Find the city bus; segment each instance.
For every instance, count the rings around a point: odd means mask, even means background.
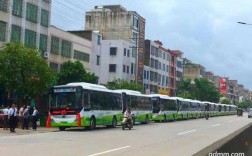
[[[155,121],[164,121],[162,122],[170,121],[174,121],[176,119],[178,108],[177,99],[170,97],[166,95],[156,94],[152,94],[148,96],[152,97],[151,98],[153,108],[152,113],[153,111],[153,116],[152,120]]]
[[[134,125],[136,123],[143,123],[147,124],[152,118],[152,111],[151,98],[147,95],[141,94],[141,92],[131,90],[123,89],[118,89],[113,91],[122,95],[123,107],[122,109],[124,114],[124,112],[128,106],[129,107],[130,107],[133,114],[134,114],[133,121]]]
[[[66,85],[54,86],[51,91],[49,99],[49,110],[48,121],[49,126],[54,127],[59,127],[60,130],[65,130],[65,128],[74,127],[86,127],[92,130],[98,125],[116,127],[122,118],[122,94],[106,88],[105,86],[81,82],[79,83],[70,83]]]

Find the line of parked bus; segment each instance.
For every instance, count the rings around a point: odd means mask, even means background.
[[[166,95],[155,94],[145,95],[137,91],[125,90],[112,90],[108,89],[104,86],[80,82],[81,83],[70,83],[66,85],[56,86],[53,87],[50,94],[49,107],[49,112],[47,120],[47,127],[59,127],[60,130],[64,130],[69,127],[86,127],[92,129],[99,125],[114,127],[121,124],[123,113],[127,107],[130,107],[134,114],[133,123],[148,123],[151,121],[173,121],[185,119],[199,118],[203,118],[205,114],[205,111],[209,111],[209,116],[232,115],[236,114],[237,107],[233,105],[218,104],[209,102],[205,102],[177,97],[170,97]]]

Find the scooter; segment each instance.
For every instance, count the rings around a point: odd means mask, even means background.
[[[205,117],[207,121],[209,117],[209,115],[208,110],[207,112],[206,110]]]
[[[128,117],[122,117],[127,120],[124,121],[126,122],[122,122],[122,130],[125,130],[125,128],[129,128],[130,131],[133,127],[133,120],[131,119],[126,118]]]

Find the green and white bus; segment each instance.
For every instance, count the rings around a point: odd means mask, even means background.
[[[162,122],[170,121],[174,121],[176,119],[178,108],[177,99],[172,97],[167,96],[167,95],[156,94],[153,94],[149,95],[151,98],[153,109],[153,116],[152,120],[155,121],[164,121]]]
[[[80,82],[81,83],[70,83],[66,85],[54,86],[51,91],[49,103],[49,113],[48,118],[51,127],[59,127],[60,130],[64,130],[69,127],[87,127],[93,129],[98,125],[116,127],[117,123],[121,122],[123,107],[122,94],[108,89],[104,86]]]
[[[132,111],[133,115],[134,113],[133,123],[149,123],[149,122],[152,118],[152,111],[151,98],[147,95],[141,94],[141,92],[124,89],[118,89],[113,91],[122,94],[123,108],[123,113],[125,111],[127,107],[130,107]]]

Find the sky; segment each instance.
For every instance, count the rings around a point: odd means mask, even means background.
[[[130,11],[135,11],[146,19],[146,39],[155,40],[159,40],[163,43],[164,47],[173,50],[180,50],[185,54],[182,56],[196,63],[203,65],[208,70],[219,76],[228,77],[233,80],[238,80],[238,84],[243,84],[245,88],[252,90],[252,25],[243,25],[236,23],[240,21],[252,24],[252,0],[53,0],[52,9],[52,15],[51,24],[56,26],[64,30],[77,30],[84,29],[84,25],[85,12],[91,10],[97,5],[116,5],[120,4]]]

